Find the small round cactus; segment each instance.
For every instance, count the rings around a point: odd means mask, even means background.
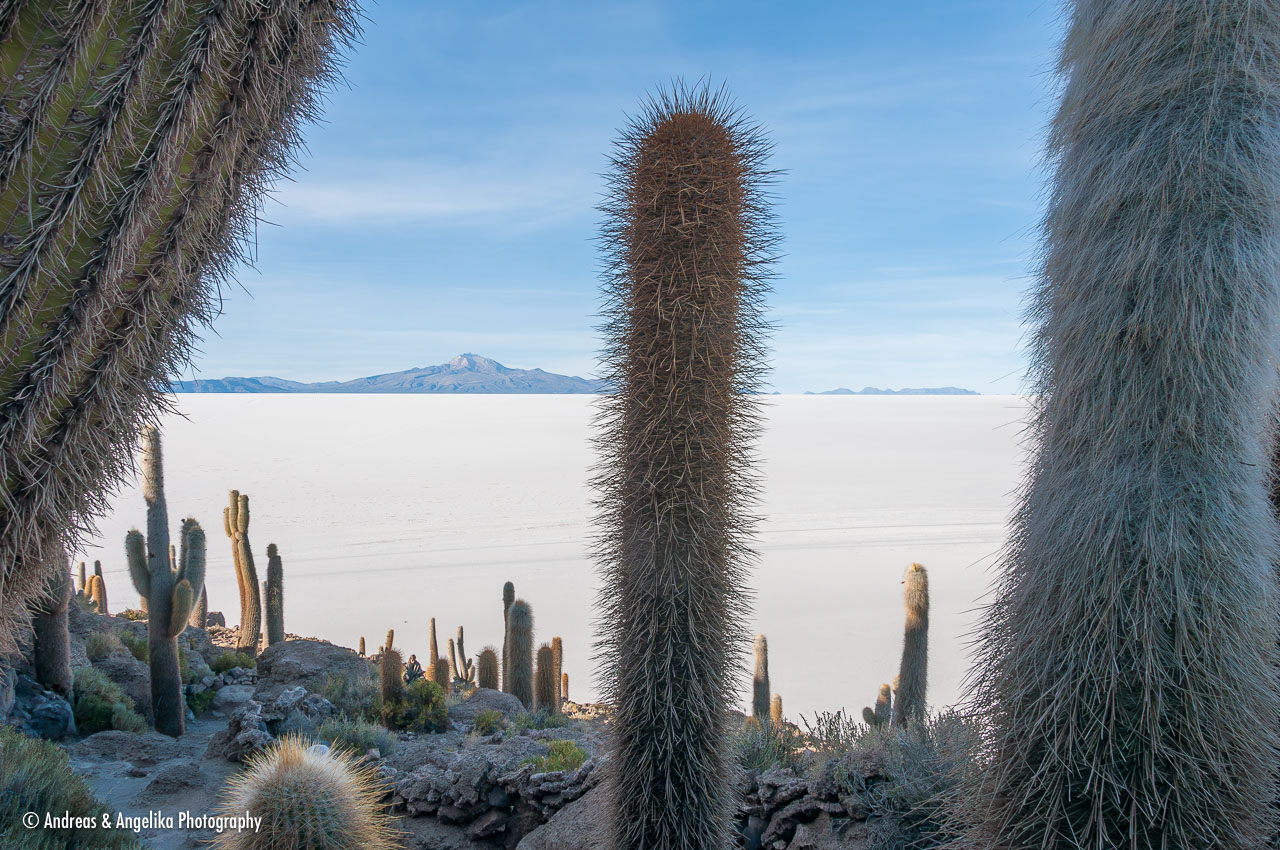
[[[477,685],[481,688],[497,689],[499,685],[499,663],[496,649],[492,647],[485,647],[478,656],[477,663]]]

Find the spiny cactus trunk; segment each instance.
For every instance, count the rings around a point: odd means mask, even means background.
[[[195,602],[193,587],[203,586],[205,569],[205,536],[198,523],[190,518],[183,520],[180,533],[181,551],[176,557],[170,550],[167,509],[164,493],[163,468],[160,435],[156,428],[148,426],[143,429],[141,454],[142,488],[147,507],[147,532],[145,538],[135,529],[126,536],[126,556],[135,587],[148,601],[148,642],[151,700],[156,731],[176,738],[184,734],[186,706],[183,696],[177,637],[184,629]]]
[[[763,725],[769,717],[770,697],[771,686],[769,677],[768,660],[768,648],[766,636],[761,633],[755,636],[754,647],[753,698],[752,706],[753,716]]]
[[[436,660],[440,657],[438,647],[436,628],[436,622],[433,616],[429,621],[429,642],[430,664],[434,664]]]
[[[366,651],[365,638],[361,636],[358,642],[358,654],[362,657],[366,656]]]
[[[736,700],[738,672],[747,640],[740,623],[750,614],[744,575],[750,559],[748,506],[756,493],[748,455],[758,424],[756,388],[762,347],[760,310],[773,243],[763,191],[766,142],[721,95],[680,89],[652,100],[624,131],[614,154],[603,236],[612,264],[605,279],[607,321],[604,377],[617,389],[602,402],[601,467],[597,485],[602,493],[601,538],[598,551],[604,581],[599,599],[605,699],[615,707],[611,796],[615,850],[719,850],[730,846],[731,777],[725,713]]]
[[[224,511],[224,526],[233,546],[233,556],[241,602],[241,616],[237,639],[236,651],[252,657],[256,656],[261,635],[262,614],[261,593],[248,532],[250,519],[249,496],[233,489],[229,494],[229,505]]]
[[[563,701],[568,702],[570,698],[569,695],[569,675],[566,673],[561,673],[561,697]]]
[[[908,568],[904,577],[905,632],[898,681],[898,692],[893,703],[893,724],[901,727],[909,723],[922,721],[926,715],[929,607],[928,577],[925,568],[917,563]]]
[[[553,714],[559,714],[559,704],[556,696],[557,684],[555,672],[554,652],[551,646],[544,643],[538,650],[536,658],[537,665],[534,677],[534,704],[537,710]]]
[[[219,283],[243,255],[256,219],[256,198],[283,169],[302,122],[314,115],[318,90],[330,74],[334,54],[354,31],[354,9],[349,0],[299,3],[292,0],[131,0],[127,3],[34,1],[4,6],[7,37],[0,42],[0,65],[6,69],[6,110],[0,124],[0,219],[6,222],[0,266],[0,403],[0,649],[13,647],[15,613],[45,584],[51,552],[75,548],[89,517],[105,511],[107,494],[131,473],[133,442],[139,427],[168,409],[167,384],[187,360],[196,328],[215,314]]]
[[[34,633],[33,664],[36,680],[47,688],[69,698],[72,693],[72,674],[70,656],[70,638],[68,624],[68,611],[72,595],[72,581],[63,556],[62,568],[53,573],[47,596],[36,601],[32,608],[32,624]]]
[[[188,619],[188,626],[199,629],[203,629],[207,628],[208,622],[208,608],[206,588],[204,585],[197,589],[198,595],[198,600]]]
[[[1044,259],[1032,313],[1040,320],[1033,351],[1035,448],[995,597],[982,626],[972,707],[991,720],[983,772],[974,772],[960,794],[966,846],[1024,848],[1261,848],[1274,835],[1280,694],[1275,653],[1277,529],[1267,501],[1267,469],[1274,440],[1280,300],[1280,6],[1270,0],[1145,2],[1140,0],[1075,0],[1060,63],[1066,82],[1049,138],[1055,170],[1045,222]]]
[[[447,639],[447,654],[446,658],[450,677],[455,680],[460,678],[459,673],[455,643],[453,638]]]
[[[498,689],[499,685],[499,664],[496,650],[491,647],[486,647],[477,658],[477,684],[479,688]]]
[[[451,692],[452,688],[452,679],[448,662],[444,657],[436,659],[431,668],[431,673],[432,679],[446,694]]]
[[[502,651],[502,688],[504,692],[511,693],[509,665],[509,648],[507,638],[509,627],[509,610],[515,599],[514,584],[509,581],[504,583],[503,590],[503,613],[504,625]]]
[[[83,560],[78,563],[76,585],[75,590],[77,594],[83,594],[87,593],[87,579],[86,564]]]
[[[528,709],[534,708],[533,679],[534,647],[533,642],[533,618],[531,607],[523,600],[514,600],[509,612],[507,642],[509,653],[510,693],[514,696]]]
[[[109,614],[107,594],[103,577],[97,573],[89,577],[89,595],[93,602],[97,613],[105,615]]]
[[[785,721],[781,694],[773,694],[771,698],[769,716],[770,725],[775,729],[780,729]]]
[[[266,602],[266,643],[267,647],[285,641],[283,602],[283,565],[275,543],[267,545],[268,560],[267,577],[264,587],[264,594]]]
[[[562,699],[561,682],[561,677],[563,666],[563,642],[561,637],[557,636],[552,639],[551,645],[554,663],[553,674],[554,684],[556,692],[555,700],[556,700],[557,709]]]

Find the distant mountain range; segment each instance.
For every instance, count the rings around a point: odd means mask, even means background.
[[[304,383],[272,377],[233,377],[184,381],[172,385],[172,391],[180,393],[403,393],[538,394],[599,393],[605,388],[603,382],[545,372],[541,369],[528,370],[509,368],[491,359],[466,352],[441,365],[415,368],[398,372],[344,381]]]
[[[464,353],[444,364],[344,381],[305,383],[267,376],[257,377],[231,377],[176,382],[170,388],[177,393],[374,393],[423,394],[438,393],[459,394],[594,394],[608,391],[606,382],[546,372],[541,369],[528,370],[511,368],[481,355]],[[978,395],[974,391],[952,387],[891,390],[867,387],[859,391],[843,388],[805,395]]]
[[[899,390],[883,389],[872,387],[867,387],[857,391],[846,388],[840,388],[816,393],[807,391],[804,395],[980,395],[976,391],[953,387],[921,388],[904,388]]]

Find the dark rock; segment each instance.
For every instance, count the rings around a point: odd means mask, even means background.
[[[605,830],[605,799],[603,789],[597,788],[556,812],[546,823],[532,830],[522,838],[516,846],[516,850],[596,850],[610,845]]]
[[[94,667],[120,686],[133,701],[138,712],[151,720],[150,672],[147,664],[130,655],[111,655],[94,663]]]
[[[450,720],[461,725],[470,726],[479,713],[486,710],[497,710],[509,723],[527,711],[517,698],[512,695],[486,688],[477,688],[467,700],[449,709]]]
[[[329,676],[335,674],[352,679],[372,680],[373,676],[369,662],[353,651],[324,641],[298,638],[274,644],[258,656],[258,698],[264,702],[275,699],[283,690],[301,685],[310,693],[322,693]]]
[[[26,727],[38,737],[50,740],[60,740],[77,734],[71,704],[59,696],[52,696],[32,710]]]

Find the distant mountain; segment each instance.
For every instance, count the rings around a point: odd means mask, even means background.
[[[904,388],[899,390],[883,389],[872,387],[866,387],[858,391],[842,388],[815,393],[806,391],[805,395],[980,395],[976,391],[953,387],[923,388]]]
[[[271,377],[233,377],[184,381],[172,385],[172,391],[180,393],[402,393],[539,394],[596,393],[604,391],[604,382],[545,372],[541,369],[526,370],[510,368],[488,358],[466,352],[445,364],[338,382],[303,383]]]

